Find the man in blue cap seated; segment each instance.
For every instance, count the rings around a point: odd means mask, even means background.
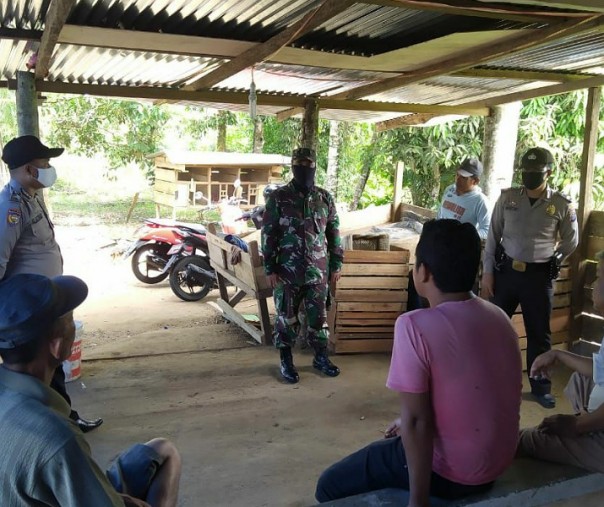
[[[69,356],[75,336],[73,310],[84,301],[88,293],[87,285],[77,277],[61,276],[51,279],[42,275],[18,274],[0,283],[0,354],[3,362],[0,369],[0,506],[15,507],[38,505],[62,507],[176,507],[181,468],[180,456],[172,443],[162,438],[135,445],[120,455],[105,475],[92,458],[90,449],[77,423],[69,418],[70,406],[60,395],[49,387],[55,368]]]

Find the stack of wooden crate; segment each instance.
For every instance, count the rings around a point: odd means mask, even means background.
[[[344,264],[342,270],[342,276],[335,288],[335,296],[330,315],[330,348],[337,353],[389,352],[392,348],[394,325],[398,316],[406,310],[408,295],[407,290],[409,279],[409,251],[376,251],[346,250],[344,256]]]

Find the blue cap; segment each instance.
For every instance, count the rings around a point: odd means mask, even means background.
[[[73,276],[61,276],[51,279],[42,275],[28,274],[18,274],[0,282],[0,349],[11,349],[25,344],[40,337],[40,334],[48,330],[57,319],[76,308],[86,299],[88,292],[88,286],[80,279]]]

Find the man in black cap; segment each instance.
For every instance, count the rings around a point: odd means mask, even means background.
[[[455,184],[448,186],[443,195],[443,199],[436,218],[456,219],[462,223],[471,223],[477,230],[481,240],[485,240],[488,234],[490,219],[490,213],[487,199],[478,185],[483,171],[483,165],[478,159],[468,158],[462,162],[456,172]]]
[[[313,367],[329,377],[336,377],[341,371],[329,359],[327,353],[328,336],[327,303],[330,284],[339,280],[343,259],[339,230],[339,222],[333,197],[325,190],[315,186],[316,159],[315,152],[308,148],[300,148],[293,151],[292,158],[293,181],[276,189],[268,198],[262,221],[262,248],[265,274],[273,290],[276,312],[276,317],[273,336],[275,345],[280,351],[280,374],[288,383],[298,383],[299,376],[293,362],[291,348],[294,344],[299,330],[298,313],[303,303],[307,327],[307,340],[315,352]]]
[[[0,192],[0,281],[20,273],[32,273],[53,277],[63,274],[63,261],[60,249],[55,238],[54,227],[43,201],[39,196],[39,191],[54,184],[57,177],[55,168],[50,165],[50,159],[62,155],[64,148],[48,148],[35,136],[28,135],[14,138],[4,146],[2,158],[10,170],[10,181]],[[65,377],[61,364],[56,370],[52,385],[67,401],[71,403],[65,387]],[[76,411],[72,411],[71,417],[75,420],[83,431],[90,431],[103,423],[102,419],[88,420],[81,418]]]
[[[532,364],[536,357],[551,349],[550,319],[552,308],[553,289],[552,282],[557,277],[560,263],[575,250],[578,243],[578,230],[576,214],[570,200],[566,196],[548,187],[547,180],[553,168],[554,161],[550,152],[543,148],[531,148],[521,158],[522,186],[503,190],[494,208],[485,250],[482,283],[482,294],[501,308],[511,317],[520,303],[527,337],[527,372],[531,371]],[[555,399],[551,393],[551,381],[546,378],[529,378],[533,396],[545,408],[555,408]]]
[[[173,444],[164,439],[155,439],[145,444],[136,444],[118,457],[105,476],[92,458],[90,449],[76,423],[69,418],[70,406],[49,385],[55,369],[69,356],[75,336],[73,310],[83,302],[89,292],[86,284],[77,277],[61,276],[53,278],[32,274],[18,274],[0,283],[0,355],[4,363],[0,366],[0,480],[0,505],[5,506],[101,507],[172,507],[176,506],[181,469],[180,456]]]

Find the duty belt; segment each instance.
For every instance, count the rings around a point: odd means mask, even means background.
[[[537,271],[541,270],[548,269],[549,265],[549,262],[533,263],[516,260],[506,255],[506,262],[510,265],[512,269],[518,272]]]

